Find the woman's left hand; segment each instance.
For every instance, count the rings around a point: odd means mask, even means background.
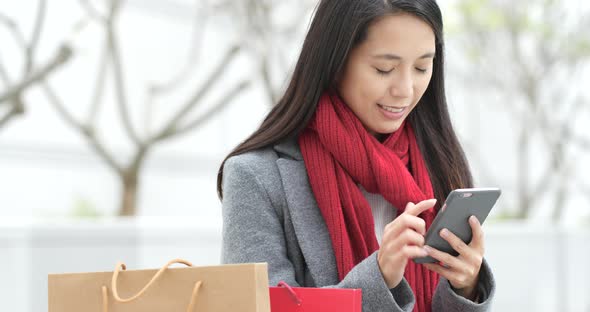
[[[456,257],[428,246],[423,246],[430,256],[441,262],[440,264],[435,263],[423,264],[429,269],[448,279],[456,293],[474,302],[477,298],[477,285],[484,252],[484,235],[481,225],[475,216],[470,216],[469,221],[473,233],[471,242],[467,245],[458,237],[447,229],[443,229],[440,233],[441,237],[447,241],[459,255]]]

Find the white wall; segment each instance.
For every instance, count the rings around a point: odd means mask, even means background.
[[[112,271],[119,260],[125,262],[129,269],[158,268],[169,260],[182,257],[196,265],[219,265],[221,233],[219,227],[196,219],[186,218],[145,218],[137,220],[116,220],[101,222],[62,222],[51,224],[40,224],[12,222],[12,226],[3,225],[0,229],[0,299],[3,304],[3,311],[24,312],[47,311],[47,274],[52,273],[104,271]],[[493,269],[497,284],[497,291],[492,311],[551,311],[586,312],[590,311],[590,269],[587,263],[590,258],[590,249],[586,246],[590,238],[590,230],[540,226],[521,223],[507,224],[488,224],[484,226],[486,234],[486,257]]]
[[[519,223],[506,223],[484,225],[486,240],[486,256],[493,268],[498,283],[497,298],[494,304],[494,311],[576,311],[585,312],[590,311],[590,285],[587,281],[590,277],[590,268],[587,263],[590,256],[590,249],[587,243],[590,239],[590,229],[558,227],[543,225],[530,225]]]
[[[47,275],[53,273],[101,271],[112,271],[116,263],[121,261],[127,264],[128,269],[151,268],[159,267],[171,259],[182,258],[190,261],[195,265],[219,265],[221,233],[217,226],[206,221],[188,217],[178,218],[153,217],[134,220],[116,220],[97,222],[84,222],[56,221],[42,224],[23,221],[1,222],[0,233],[0,299],[3,303],[2,311],[26,312],[47,311]]]

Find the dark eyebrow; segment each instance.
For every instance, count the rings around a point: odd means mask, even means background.
[[[399,56],[394,54],[388,54],[390,53],[386,54],[382,54],[374,55],[373,58],[376,58],[390,60],[402,60],[402,57]],[[418,59],[434,58],[435,54],[436,53],[430,52],[419,57]]]

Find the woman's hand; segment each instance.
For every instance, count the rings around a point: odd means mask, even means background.
[[[469,221],[473,233],[471,242],[467,245],[461,239],[451,232],[446,229],[441,230],[440,235],[460,254],[456,257],[428,246],[423,247],[430,256],[440,261],[443,265],[434,263],[424,264],[427,268],[435,272],[449,280],[456,293],[472,301],[476,301],[477,297],[477,286],[479,273],[483,259],[484,249],[484,236],[482,228],[478,220],[475,216],[470,216]]]
[[[408,260],[414,258],[428,255],[424,249],[425,221],[417,216],[422,212],[433,207],[436,203],[436,199],[430,199],[417,204],[409,203],[406,207],[405,211],[385,227],[381,244],[378,254],[378,264],[385,281],[389,288],[394,288],[399,284],[403,277],[406,265]]]

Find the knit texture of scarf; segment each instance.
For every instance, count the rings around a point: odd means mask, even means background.
[[[386,200],[398,209],[398,215],[403,213],[408,202],[417,203],[434,197],[432,185],[412,128],[408,122],[404,122],[398,130],[390,135],[384,142],[380,142],[366,130],[358,118],[334,91],[327,91],[322,95],[313,118],[307,127],[300,135],[298,141],[303,156],[311,187],[328,229],[335,254],[339,276],[341,281],[353,267],[379,249],[374,227],[374,222],[371,207],[358,186],[360,183],[367,192],[381,194]],[[405,269],[404,276],[415,294],[416,300],[414,311],[430,311],[433,294],[438,282],[439,275],[410,260]],[[436,213],[433,207],[420,215],[429,227]]]

